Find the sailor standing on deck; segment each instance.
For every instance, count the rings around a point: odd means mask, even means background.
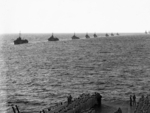
[[[68,99],[68,103],[69,105],[72,101],[72,96],[70,94],[67,98]]]
[[[133,105],[136,105],[136,97],[134,93],[133,98]]]
[[[101,100],[102,96],[98,93],[96,93],[97,101],[99,106],[101,106]]]

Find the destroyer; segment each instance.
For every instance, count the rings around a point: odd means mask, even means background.
[[[14,39],[14,43],[15,45],[28,43],[28,40],[26,39],[21,39],[21,33],[19,33],[19,37],[15,40]]]
[[[90,37],[87,32],[85,36],[86,38],[90,38]]]
[[[111,36],[114,36],[113,32],[112,34],[111,32]]]
[[[81,39],[79,37],[75,36],[75,32],[74,35],[73,34],[72,39]]]
[[[59,39],[58,38],[53,36],[53,32],[52,35],[48,40],[49,41],[59,41]]]
[[[109,36],[106,32],[105,36],[108,37]]]
[[[93,36],[94,36],[95,39],[97,36],[95,32]]]

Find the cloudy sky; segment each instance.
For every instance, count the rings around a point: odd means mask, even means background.
[[[20,31],[24,33],[41,33],[62,32],[68,33],[77,32],[143,32],[146,30],[150,31],[150,0],[0,0],[0,33],[17,33]]]

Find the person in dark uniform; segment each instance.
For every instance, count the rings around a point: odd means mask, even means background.
[[[119,106],[118,111],[117,113],[122,113],[122,111],[120,107]]]
[[[136,97],[134,93],[133,98],[133,105],[136,105]]]
[[[132,96],[132,95],[130,95],[130,106],[132,106],[132,101],[133,103]]]
[[[101,102],[102,96],[98,93],[96,93],[97,101],[99,106],[101,106]]]
[[[67,98],[68,99],[68,103],[69,105],[72,101],[72,96],[70,94]]]

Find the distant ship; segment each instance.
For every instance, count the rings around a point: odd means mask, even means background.
[[[94,36],[95,39],[97,36],[95,32],[93,36]]]
[[[105,36],[108,37],[109,35],[108,36],[107,32]]]
[[[15,45],[28,43],[28,40],[26,39],[21,39],[21,33],[19,33],[19,37],[15,40],[14,39],[14,43]]]
[[[48,41],[59,41],[59,39],[53,36],[53,33],[52,35],[49,39],[48,37]]]
[[[81,39],[79,37],[75,36],[75,32],[74,35],[73,34],[72,39]]]
[[[85,36],[86,38],[90,38],[90,37],[87,32]]]
[[[111,32],[111,36],[114,36],[113,32],[112,34]]]
[[[146,30],[145,33],[146,34],[148,34]]]
[[[119,33],[116,34],[119,35]]]

